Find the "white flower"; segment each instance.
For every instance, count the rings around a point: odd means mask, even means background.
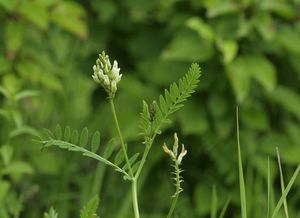
[[[94,73],[92,76],[95,82],[99,83],[105,90],[108,94],[110,98],[114,98],[115,94],[117,90],[117,85],[120,81],[122,76],[122,74],[120,74],[120,68],[118,67],[118,63],[115,59],[112,66],[109,59],[109,56],[104,53],[106,52],[102,52],[102,54],[99,54],[99,58],[96,61],[96,65],[93,66],[93,69]]]
[[[111,80],[111,88],[112,92],[116,92],[117,90],[117,83],[114,79],[112,82]]]
[[[119,76],[120,68],[118,68],[118,62],[115,60],[113,64],[113,66],[111,72],[114,78],[115,79],[119,78],[120,74]]]
[[[162,147],[163,147],[164,152],[166,153],[170,156],[172,160],[176,162],[180,165],[184,156],[187,154],[187,150],[185,149],[184,144],[182,144],[182,148],[180,153],[177,157],[178,151],[178,142],[179,142],[176,132],[174,135],[174,141],[173,148],[171,151],[167,146],[165,142]]]
[[[183,157],[187,154],[187,150],[185,149],[184,144],[182,144],[182,148],[181,152],[178,157],[177,160],[178,163],[181,164]]]
[[[168,154],[172,159],[176,159],[175,155],[174,155],[173,151],[171,151],[167,146],[165,142],[162,147],[163,147],[164,152]]]
[[[107,87],[110,83],[109,77],[106,75],[102,74],[101,77],[103,78],[104,84],[105,85],[107,85]]]

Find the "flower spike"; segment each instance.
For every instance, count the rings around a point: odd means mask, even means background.
[[[99,83],[104,89],[107,93],[109,97],[109,98],[113,99],[117,90],[117,85],[120,81],[122,76],[122,74],[120,74],[120,68],[118,67],[118,63],[115,59],[112,66],[108,55],[106,55],[104,51],[99,55],[99,57],[96,61],[96,65],[93,66],[93,69],[94,73],[92,76],[95,82]]]

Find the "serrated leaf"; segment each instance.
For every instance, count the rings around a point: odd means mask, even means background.
[[[100,144],[100,132],[98,131],[96,131],[93,135],[91,143],[91,148],[92,152],[97,152],[99,148]]]
[[[62,139],[62,129],[60,125],[56,125],[55,130],[55,135],[56,139]]]
[[[64,140],[66,141],[70,141],[71,137],[71,130],[69,126],[67,126],[64,131]]]
[[[88,129],[85,127],[82,131],[80,137],[79,145],[82,147],[85,147],[87,145],[88,141]]]
[[[77,144],[79,139],[79,134],[77,130],[75,130],[72,132],[71,141],[73,144]]]

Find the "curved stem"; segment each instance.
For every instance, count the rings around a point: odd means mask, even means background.
[[[119,137],[121,144],[122,149],[125,157],[126,163],[128,167],[130,176],[133,178],[133,174],[132,170],[127,153],[125,145],[121,132],[118,121],[116,113],[114,104],[113,99],[110,98],[109,100],[113,116],[115,124]]]

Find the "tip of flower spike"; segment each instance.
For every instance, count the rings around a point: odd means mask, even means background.
[[[183,157],[187,154],[187,149],[186,151],[185,147],[183,143],[182,146],[181,152],[178,157],[177,160],[178,163],[180,164],[182,161]]]
[[[120,81],[123,74],[119,74],[120,70],[119,66],[118,68],[118,63],[115,59],[112,66],[109,57],[105,52],[106,51],[102,51],[102,53],[98,55],[100,56],[99,57],[96,61],[96,65],[93,66],[94,75],[92,76],[95,82],[99,83],[104,89],[107,93],[109,97],[110,98],[114,98],[115,94],[117,90],[117,85]]]
[[[174,133],[174,137],[173,152],[176,157],[178,153],[178,146],[179,140],[176,132]]]
[[[163,147],[164,152],[168,154],[171,158],[172,160],[176,162],[180,165],[184,156],[187,154],[187,149],[186,151],[185,147],[183,143],[182,146],[180,154],[178,156],[178,146],[179,140],[177,136],[177,133],[174,133],[174,141],[173,148],[171,151],[167,146],[165,142],[162,147]]]

